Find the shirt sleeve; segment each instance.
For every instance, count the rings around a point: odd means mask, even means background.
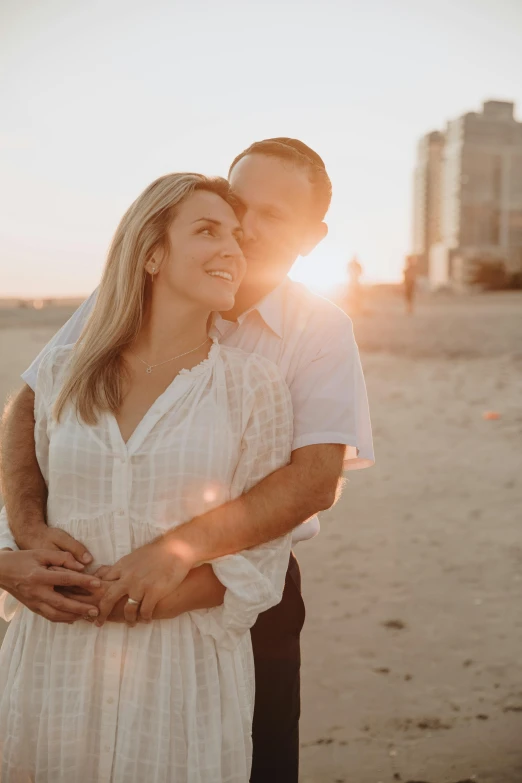
[[[200,619],[205,623],[205,631],[214,637],[218,643],[230,649],[234,648],[245,634],[254,624],[258,615],[281,601],[291,549],[291,533],[271,542],[234,554],[210,561],[215,574],[226,590],[222,606],[208,610]],[[273,472],[289,463],[291,452],[293,417],[289,390],[277,367],[261,357],[252,355],[249,360],[250,368],[247,378],[248,391],[244,394],[243,421],[246,421],[241,447],[241,453],[233,478],[231,494],[233,499],[246,492]]]
[[[371,466],[374,462],[374,457],[371,426],[366,388],[358,349],[355,339],[351,320],[343,314],[321,339],[323,343],[317,339],[311,344],[311,349],[301,362],[290,384],[294,414],[294,438],[292,450],[311,445],[322,444],[345,444],[344,470],[358,469]]]
[[[97,288],[80,306],[71,317],[61,328],[46,346],[41,351],[26,371],[21,376],[25,383],[35,390],[39,366],[44,356],[48,353],[51,348],[73,344],[77,341],[94,306],[97,295]]]

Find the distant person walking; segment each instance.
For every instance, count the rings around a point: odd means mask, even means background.
[[[414,309],[414,301],[416,290],[416,280],[417,276],[416,259],[412,256],[407,256],[404,269],[403,270],[403,286],[406,309],[407,314],[412,314]]]
[[[360,279],[363,273],[363,268],[355,255],[349,262],[347,266],[347,271],[349,280],[348,285],[348,293],[347,297],[348,309],[349,313],[356,313],[361,311],[362,307],[362,287],[360,281]]]

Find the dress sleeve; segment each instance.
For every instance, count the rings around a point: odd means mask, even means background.
[[[78,340],[85,324],[93,309],[97,295],[97,288],[80,306],[71,317],[61,328],[37,356],[29,367],[22,375],[22,379],[35,391],[39,367],[42,361],[52,348],[73,344]]]
[[[53,370],[57,352],[63,350],[55,348],[48,352],[43,358],[39,366],[35,392],[35,443],[36,453],[42,474],[47,483],[48,480],[48,457],[49,447],[48,424],[52,402],[53,384]],[[0,618],[10,622],[21,603],[6,591],[2,590],[0,594]],[[0,513],[0,548],[7,548],[19,550],[9,526],[5,506]]]
[[[273,472],[289,463],[291,452],[293,418],[290,394],[287,386],[276,366],[259,356],[251,355],[247,369],[243,405],[243,418],[244,426],[240,457],[234,474],[231,493],[233,499],[246,492]],[[208,610],[204,618],[207,633],[211,634],[221,646],[233,649],[244,635],[254,624],[258,615],[281,601],[291,549],[291,533],[268,543],[211,561],[215,575],[226,588],[223,605],[214,609]]]
[[[9,526],[5,506],[0,513],[0,549],[9,548],[15,550],[19,549],[16,543]]]
[[[9,548],[16,551],[19,550],[13,537],[8,522],[5,506],[0,513],[0,549]],[[18,600],[4,590],[0,590],[0,618],[8,622],[12,619],[19,605]]]

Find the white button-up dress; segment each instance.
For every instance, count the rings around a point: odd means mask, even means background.
[[[251,764],[251,730],[254,700],[254,668],[249,630],[258,615],[281,600],[292,540],[289,536],[211,563],[226,591],[223,606],[129,628],[123,624],[107,623],[101,629],[82,619],[72,625],[51,623],[18,604],[5,593],[0,601],[3,616],[11,621],[0,654],[0,780],[4,783],[72,783],[247,783]],[[261,356],[213,343],[208,359],[189,371],[182,371],[153,405],[125,445],[114,416],[103,413],[95,427],[80,423],[69,405],[58,424],[50,414],[70,358],[72,346],[53,348],[41,362],[36,389],[36,455],[49,488],[48,521],[83,542],[94,556],[93,570],[102,564],[110,564],[167,530],[238,496],[289,461],[292,441],[292,410],[289,391],[276,365]]]

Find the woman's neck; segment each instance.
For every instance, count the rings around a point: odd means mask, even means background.
[[[145,311],[142,326],[138,335],[132,346],[134,351],[141,354],[150,363],[160,362],[178,354],[190,351],[202,345],[208,337],[208,326],[210,311],[205,311],[193,304],[183,301],[173,302],[171,297],[168,302],[162,301],[162,296],[153,294],[149,305]]]

